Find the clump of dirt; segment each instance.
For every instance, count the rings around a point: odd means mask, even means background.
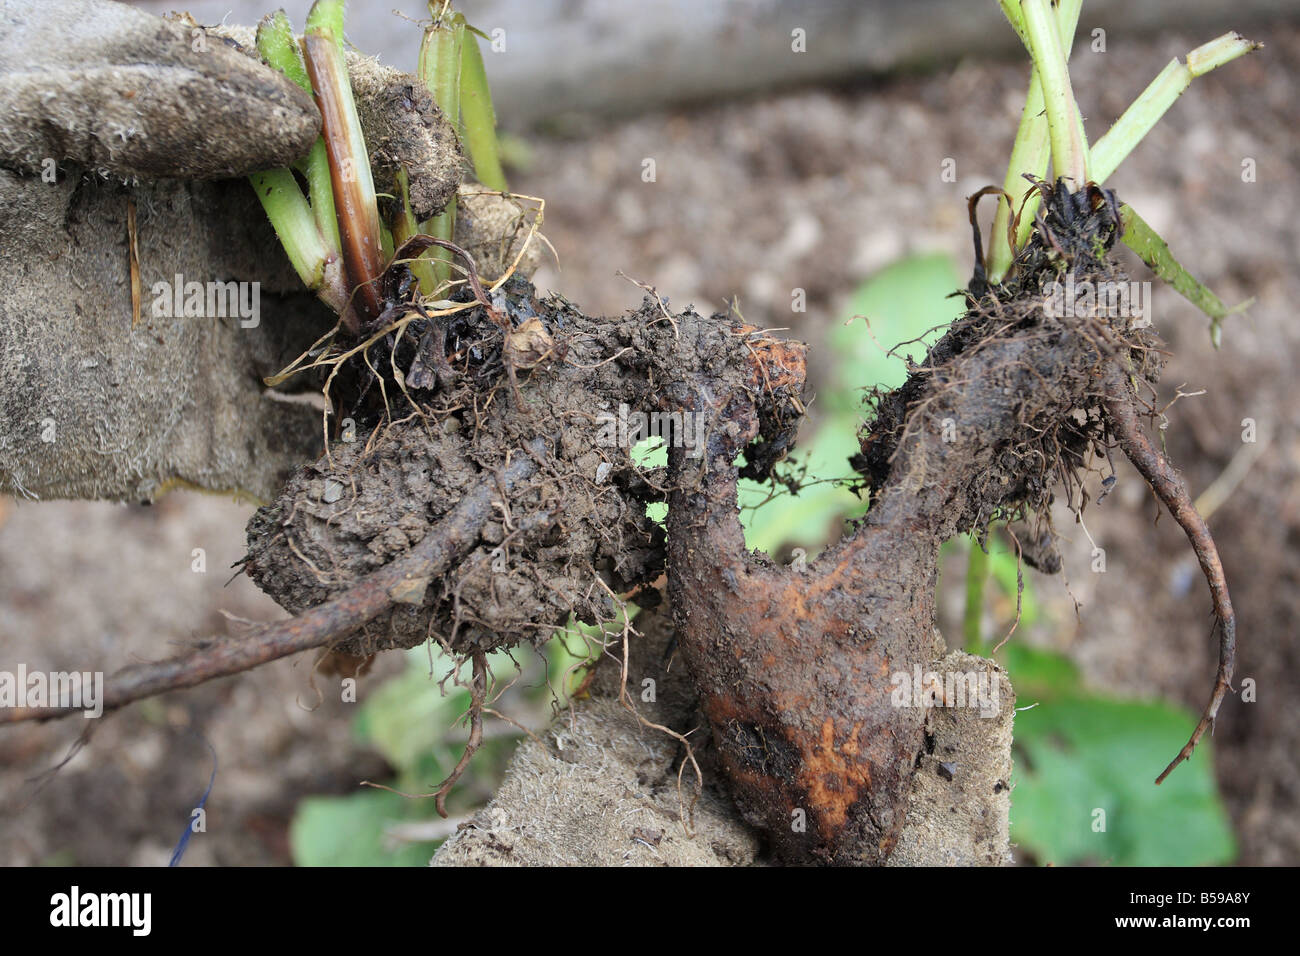
[[[462,149],[452,125],[437,106],[427,88],[413,75],[360,60],[349,64],[359,119],[369,151],[377,191],[392,196],[401,195],[396,173],[406,171],[409,182],[409,199],[413,213],[418,220],[426,220],[441,211],[460,185],[465,162]]]
[[[351,361],[348,399],[333,396],[354,423],[319,461],[298,470],[275,502],[259,510],[249,523],[246,571],[278,603],[295,613],[323,602],[410,550],[471,489],[483,484],[540,436],[547,448],[536,474],[500,497],[471,554],[444,576],[415,582],[393,607],[334,648],[355,657],[435,639],[461,653],[544,641],[571,616],[590,624],[614,615],[613,596],[651,581],[664,570],[663,528],[646,516],[646,504],[665,499],[664,471],[637,467],[631,457],[638,416],[667,425],[668,441],[694,441],[675,399],[674,383],[696,372],[700,356],[741,389],[753,378],[754,332],[722,316],[668,315],[653,297],[637,312],[612,321],[588,317],[558,296],[538,302],[530,284],[516,277],[482,303],[447,318],[418,318]]]
[[[1128,277],[1109,254],[1120,230],[1118,204],[1113,194],[1093,187],[1071,194],[1062,182],[1038,185],[1046,200],[1040,228],[1018,258],[1013,274],[996,287],[989,287],[978,274],[966,291],[969,308],[930,349],[922,364],[911,364],[905,384],[894,391],[873,390],[868,401],[874,416],[860,436],[860,453],[850,460],[874,497],[891,484],[929,495],[937,491],[947,498],[939,533],[944,539],[956,531],[974,531],[983,537],[991,520],[1018,520],[1028,514],[1037,518],[1035,541],[1043,536],[1055,484],[1060,481],[1071,500],[1083,472],[1109,457],[1104,402],[1110,390],[1106,370],[1118,365],[1129,379],[1155,386],[1163,364],[1158,337],[1147,321],[1115,306],[1111,291],[1128,288]],[[987,428],[989,417],[1012,410],[1018,427],[1011,431]]]
[[[530,222],[535,213],[513,196],[501,195],[471,182],[461,184],[457,199],[456,220],[456,240],[473,258],[482,274],[491,277],[504,275],[513,267],[522,275],[533,275],[544,260],[546,251],[542,244],[529,242]]]

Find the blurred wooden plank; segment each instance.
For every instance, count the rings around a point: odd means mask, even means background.
[[[941,66],[971,51],[980,56],[1017,55],[1020,46],[992,0],[564,0],[456,0],[470,21],[488,34],[497,29],[505,50],[494,51],[485,42],[484,53],[498,113],[505,124],[516,128],[569,114],[628,115],[671,104],[699,102],[809,84],[837,83],[902,70]],[[1100,26],[1112,45],[1128,36],[1178,32],[1200,42],[1231,29],[1256,32],[1267,41],[1267,22],[1300,17],[1300,5],[1291,0],[1086,0],[1079,28],[1083,38]],[[347,34],[356,47],[402,69],[413,67],[420,34],[418,27],[391,15],[394,9],[414,21],[429,16],[423,0],[354,0],[349,5]],[[179,3],[201,22],[256,22],[270,6],[263,0],[193,0]],[[280,0],[300,30],[311,0]],[[137,0],[137,4],[162,14],[178,6],[177,0]],[[792,30],[805,30],[806,52],[792,51]]]

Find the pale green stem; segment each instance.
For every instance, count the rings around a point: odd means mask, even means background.
[[[435,22],[426,30],[420,49],[417,70],[419,76],[429,90],[440,110],[459,132],[461,111],[461,77],[463,66],[463,47],[466,29],[463,16],[457,13],[445,19],[439,19],[445,5],[438,0],[430,0],[430,10]],[[456,200],[454,195],[440,214],[420,224],[420,232],[438,238],[452,241],[456,216]],[[427,256],[433,262],[431,283],[426,287],[422,281],[422,289],[426,295],[433,295],[439,287],[451,277],[451,252],[436,246]]]
[[[420,232],[433,237],[450,241],[454,238],[454,230],[456,218],[456,205],[454,198],[448,202],[443,212],[420,224]],[[428,295],[435,295],[436,291],[451,279],[452,272],[450,251],[440,247],[436,247],[427,253],[432,269]]]
[[[1121,209],[1124,230],[1122,239],[1156,275],[1210,317],[1212,342],[1216,348],[1220,345],[1222,319],[1249,306],[1252,300],[1230,309],[1206,286],[1189,273],[1173,255],[1167,243],[1126,203]]]
[[[422,227],[417,221],[410,205],[409,196],[409,175],[404,168],[396,176],[399,189],[400,209],[393,218],[391,224],[393,244],[397,249],[409,239],[422,232]],[[421,258],[408,264],[425,295],[434,295],[438,282],[432,262]]]
[[[249,178],[291,263],[304,284],[337,310],[343,305],[342,290],[326,282],[326,265],[332,256],[318,229],[311,210],[291,170],[282,168],[251,174]]]
[[[336,251],[342,249],[333,195],[333,188],[326,146],[323,138],[318,138],[301,168],[307,181],[311,207],[318,226],[330,247]]]
[[[460,132],[460,95],[465,23],[463,16],[457,12],[444,22],[436,20],[425,32],[417,59],[417,73],[448,120]],[[429,6],[442,6],[434,0]]]
[[[1025,31],[1042,90],[1052,149],[1052,159],[1055,176],[1072,181],[1074,189],[1082,188],[1087,181],[1087,159],[1086,144],[1071,84],[1061,39],[1046,0],[1020,0]]]
[[[310,94],[311,87],[289,19],[282,9],[264,18],[259,25],[256,34],[256,45],[259,53],[269,65],[283,74]]]
[[[1036,67],[1031,69],[1029,87],[1003,187],[1008,196],[1019,199],[1029,186],[1023,174],[1029,174],[1039,179],[1045,178],[1049,168],[1050,144],[1040,81]],[[998,284],[1010,269],[1014,255],[1007,233],[1009,221],[1014,212],[1008,199],[1002,196],[998,203],[989,244],[987,280],[992,284]],[[1056,9],[1056,20],[1062,46],[1068,61],[1083,0],[1061,0]],[[1021,217],[1016,234],[1016,247],[1022,246],[1028,240],[1039,200],[1036,192],[1028,195],[1020,205]],[[1017,0],[1001,0],[1002,9],[1011,25],[1028,44]]]
[[[291,25],[284,11],[280,10],[262,20],[257,31],[256,42],[259,52],[269,65],[278,70],[309,93],[311,86]],[[340,245],[332,192],[327,152],[322,138],[318,138],[308,156],[296,164],[307,180],[310,203],[318,226],[329,245],[337,251]]]
[[[1120,117],[1106,134],[1097,141],[1092,150],[1092,175],[1099,183],[1111,176],[1122,162],[1188,87],[1193,79],[1260,47],[1236,33],[1228,33],[1189,52],[1186,64],[1174,58]]]
[[[507,181],[500,160],[500,153],[496,130],[496,120],[485,68],[477,37],[467,29],[463,41],[460,104],[465,143],[474,167],[475,178],[487,188],[503,192],[508,190]]]

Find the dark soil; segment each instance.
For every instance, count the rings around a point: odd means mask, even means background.
[[[277,501],[259,510],[249,523],[247,573],[288,611],[297,612],[328,599],[409,549],[471,488],[492,480],[508,459],[540,435],[547,444],[545,467],[499,502],[499,515],[483,531],[478,549],[445,578],[422,581],[393,608],[334,649],[355,657],[388,648],[417,646],[431,637],[458,653],[543,642],[572,615],[589,624],[614,615],[613,596],[654,580],[664,569],[663,529],[646,516],[646,505],[665,499],[664,476],[635,466],[630,445],[605,442],[621,407],[635,413],[681,412],[682,386],[703,364],[728,391],[748,389],[757,338],[724,314],[705,318],[692,311],[669,317],[652,297],[639,310],[618,319],[591,319],[557,296],[539,302],[528,282],[513,279],[496,307],[512,324],[506,334],[481,306],[457,316],[445,331],[421,318],[396,340],[380,343],[388,353],[366,367],[406,367],[402,380],[410,383],[415,363],[440,370],[422,387],[403,391],[394,378],[364,387],[392,398],[403,418],[360,422],[356,440],[334,442],[325,458],[296,472]],[[520,335],[542,344],[512,385],[506,365]],[[792,413],[763,437],[771,441],[796,418]],[[347,408],[357,400],[335,396]]]

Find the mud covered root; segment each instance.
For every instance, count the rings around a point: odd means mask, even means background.
[[[705,463],[670,456],[669,581],[680,646],[699,687],[715,748],[745,819],[766,831],[776,856],[789,862],[878,863],[889,857],[901,828],[908,780],[923,742],[925,708],[895,697],[896,679],[933,660],[935,570],[940,544],[959,533],[986,534],[991,521],[1033,517],[1050,532],[1049,506],[1057,486],[1073,494],[1114,436],[1189,534],[1210,584],[1222,636],[1220,671],[1211,703],[1176,766],[1210,725],[1231,679],[1235,626],[1221,567],[1204,523],[1196,514],[1175,471],[1153,450],[1138,427],[1130,376],[1154,385],[1161,370],[1159,341],[1152,330],[1096,300],[1081,311],[1055,309],[1052,288],[1066,278],[1098,288],[1127,285],[1127,278],[1107,254],[1117,229],[1114,198],[1093,188],[1076,194],[1050,188],[1039,232],[1019,259],[1020,273],[1002,287],[972,289],[969,308],[929,350],[898,390],[873,394],[874,415],[853,461],[871,495],[871,508],[856,532],[803,569],[781,568],[746,550],[736,508],[737,456],[759,428],[751,406],[724,382],[709,382],[689,399],[714,422]]]
[[[923,743],[924,708],[894,706],[888,676],[932,660],[934,546],[908,526],[871,529],[837,546],[806,569],[783,568],[746,549],[737,511],[737,454],[744,449],[748,468],[766,452],[751,440],[762,433],[763,414],[750,391],[737,391],[706,375],[687,404],[709,420],[710,443],[702,461],[670,449],[669,588],[680,648],[693,676],[710,729],[713,749],[729,779],[731,793],[746,820],[765,831],[777,858],[790,863],[882,864],[901,833],[910,774]],[[761,383],[789,381],[787,356],[778,349],[760,353]],[[782,405],[779,387],[773,405]]]
[[[680,647],[697,684],[715,750],[728,777],[733,797],[746,819],[766,832],[777,858],[791,863],[880,864],[890,855],[901,833],[911,772],[923,744],[924,707],[895,706],[889,677],[932,661],[934,550],[924,537],[874,528],[837,547],[802,571],[779,567],[745,551],[735,509],[735,475],[726,452],[711,453],[711,471],[698,490],[674,492],[669,514],[670,591]]]
[[[1235,664],[1236,640],[1236,621],[1221,561],[1207,524],[1196,510],[1180,475],[1150,442],[1140,427],[1136,404],[1137,400],[1125,377],[1116,371],[1111,374],[1107,411],[1109,423],[1121,448],[1186,534],[1195,552],[1210,589],[1220,642],[1218,670],[1211,697],[1188,742],[1155,781],[1159,785],[1182,762],[1189,758],[1206,731],[1212,727],[1221,704],[1230,688]]]
[[[520,280],[491,295],[476,287],[477,308],[457,316],[449,327],[417,330],[418,350],[400,336],[387,345],[386,362],[370,364],[404,370],[400,379],[372,392],[411,396],[411,413],[395,422],[385,417],[347,440],[330,443],[328,454],[294,474],[276,501],[260,510],[249,524],[246,570],[254,581],[290,612],[314,606],[377,567],[397,559],[467,491],[506,463],[512,450],[545,435],[549,454],[542,469],[497,498],[476,548],[445,574],[420,580],[336,649],[354,658],[435,640],[458,656],[522,644],[540,645],[572,618],[591,625],[616,615],[616,595],[654,580],[664,571],[664,530],[646,514],[646,505],[666,499],[665,472],[633,461],[631,448],[649,433],[697,448],[704,440],[680,401],[707,368],[731,389],[751,392],[761,421],[757,436],[766,456],[781,454],[802,411],[797,401],[777,406],[773,394],[796,394],[803,382],[802,347],[776,342],[726,316],[703,317],[691,311],[669,317],[660,301],[651,298],[635,313],[615,319],[589,318],[559,298],[538,301],[532,288]],[[422,378],[404,369],[435,366],[443,373]],[[517,344],[523,340],[546,343],[535,351]],[[778,357],[758,368],[761,355]]]
[[[788,862],[880,864],[890,856],[902,829],[910,777],[924,743],[926,708],[899,690],[898,674],[910,676],[936,659],[934,594],[937,556],[942,541],[1031,504],[1046,506],[1055,475],[1081,467],[1087,447],[1103,437],[1098,369],[1130,352],[1130,343],[1103,323],[1076,324],[1045,315],[1037,294],[977,306],[944,337],[899,392],[878,397],[878,418],[864,440],[863,460],[872,493],[871,508],[858,530],[802,569],[783,568],[747,552],[737,518],[735,457],[758,426],[745,404],[718,385],[699,391],[696,403],[715,420],[705,469],[681,456],[670,457],[669,581],[680,646],[699,687],[713,742],[745,818],[766,831],[776,856]]]

